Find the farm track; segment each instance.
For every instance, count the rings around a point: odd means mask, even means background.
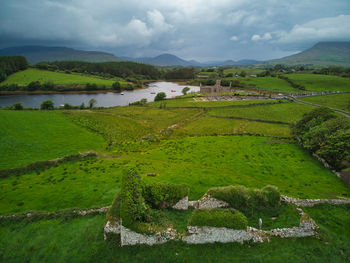
[[[300,99],[293,98],[293,102],[294,101],[297,103],[306,105],[316,107],[322,107],[322,105],[320,105],[316,104],[303,101],[299,100]],[[329,107],[326,107],[348,118],[350,118],[350,114],[345,111]]]

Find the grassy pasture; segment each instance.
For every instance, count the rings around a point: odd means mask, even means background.
[[[230,108],[224,109],[222,108],[212,109],[207,113],[210,115],[229,117],[239,117],[244,118],[257,119],[271,121],[279,121],[292,123],[297,121],[302,118],[302,115],[312,110],[313,107],[305,105],[294,103],[283,103],[285,104],[280,104],[260,106],[251,107],[243,108]]]
[[[117,158],[107,155],[103,158],[71,162],[62,164],[39,173],[34,172],[19,176],[13,176],[0,179],[0,214],[32,210],[45,211],[52,211],[69,208],[85,208],[110,205],[116,193],[120,188],[122,170],[125,165],[132,164],[138,167],[143,178],[146,182],[157,181],[179,183],[186,183],[190,188],[190,199],[195,200],[199,198],[210,188],[215,186],[238,185],[243,185],[250,188],[260,188],[268,184],[277,185],[283,194],[303,198],[335,198],[340,195],[350,197],[350,188],[324,167],[316,160],[298,146],[271,138],[248,136],[225,136],[223,137],[193,137],[176,140],[165,140],[155,144],[143,143],[138,151],[121,155]],[[157,177],[148,177],[147,173],[156,173]]]
[[[261,104],[275,102],[275,100],[248,100],[226,101],[204,101],[199,97],[190,97],[192,98],[187,98],[171,99],[163,101],[152,102],[147,105],[149,105],[154,107],[158,107],[165,102],[167,107],[200,107],[204,108],[211,107],[221,107],[235,105],[240,105]]]
[[[64,117],[61,112],[53,111],[49,112],[45,111],[22,111],[0,110],[0,169],[4,169],[24,166],[32,162],[52,159],[90,150],[94,150],[103,149],[105,143],[102,137],[96,134],[90,132],[76,125]]]
[[[233,73],[235,75],[236,73],[239,74],[243,71],[244,71],[248,74],[246,75],[255,75],[265,71],[264,69],[250,68],[234,68],[232,69],[225,69],[224,71],[224,75],[231,73]]]
[[[350,91],[350,79],[348,78],[344,78],[336,76],[325,75],[313,74],[288,74],[287,77],[298,84],[300,84],[306,87],[306,91],[315,91],[319,92],[326,91]]]
[[[270,123],[266,123],[254,121],[242,120],[219,118],[207,116],[203,116],[180,127],[174,130],[172,136],[176,138],[180,137],[189,136],[221,135],[250,134],[265,136],[286,137],[290,137],[290,130],[288,125]],[[242,109],[248,109],[247,107]]]
[[[134,141],[140,140],[145,137],[150,137],[159,135],[161,130],[165,129],[170,126],[183,121],[199,113],[199,110],[194,109],[164,110],[156,108],[138,107],[133,107],[118,107],[107,109],[90,112],[91,111],[71,111],[67,113],[67,117],[71,118],[77,124],[101,134],[108,142],[110,146],[117,145],[127,144]]]
[[[320,96],[310,97],[300,98],[300,100],[307,102],[324,106],[342,110],[350,112],[350,93],[347,93],[343,94],[337,94],[324,96]]]
[[[252,84],[256,86],[252,88],[270,91],[277,91],[291,93],[300,91],[290,86],[285,80],[277,78],[278,77],[246,77],[242,78],[234,78],[231,80],[239,80],[239,81],[248,85]]]
[[[61,84],[63,85],[95,83],[98,85],[106,85],[107,87],[111,87],[113,83],[117,80],[108,80],[92,76],[87,76],[79,74],[74,73],[68,74],[59,72],[55,72],[30,68],[26,70],[15,73],[11,75],[4,81],[0,85],[4,85],[17,84],[21,86],[27,86],[30,82],[35,81],[39,81],[42,83],[48,82],[52,82],[55,84]],[[126,84],[126,82],[122,80],[121,84]]]
[[[161,258],[161,262],[211,262],[215,261],[226,262],[240,261],[251,262],[331,262],[347,262],[350,256],[350,231],[347,226],[350,221],[350,212],[349,207],[340,206],[340,207],[322,205],[312,208],[305,209],[320,227],[320,238],[288,238],[284,239],[274,238],[268,243],[244,244],[235,243],[219,244],[188,245],[180,242],[172,242],[156,246],[143,245],[120,248],[107,243],[103,239],[103,233],[104,215],[90,216],[66,220],[62,218],[5,225],[0,225],[0,261],[5,262],[113,262],[158,262]]]

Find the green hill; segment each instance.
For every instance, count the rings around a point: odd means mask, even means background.
[[[5,48],[0,50],[0,56],[10,56],[14,55],[23,56],[32,64],[35,64],[42,61],[76,61],[97,62],[118,61],[119,59],[110,53],[95,51],[86,51],[63,47],[56,47],[34,46],[21,46],[19,47],[13,47]]]
[[[339,66],[350,67],[350,42],[321,42],[308,49],[297,54],[286,57],[280,59],[274,60],[269,61],[268,63],[275,64],[282,64],[295,65],[308,64],[316,66]]]

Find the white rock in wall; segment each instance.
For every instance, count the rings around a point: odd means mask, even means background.
[[[182,210],[187,210],[189,205],[188,196],[185,197],[177,202],[174,206],[172,206],[173,209]]]
[[[227,207],[230,205],[226,202],[212,197],[208,194],[205,194],[200,200],[196,201],[191,201],[189,202],[189,206],[193,206],[194,208],[205,209],[209,209],[218,208]]]
[[[106,234],[109,233],[120,234],[121,232],[121,221],[117,221],[111,222],[113,221],[107,221],[104,228],[104,240],[108,239],[107,238]]]
[[[222,227],[222,228],[203,226],[188,226],[188,235],[183,237],[182,240],[190,244],[199,244],[219,242],[223,243],[234,242],[242,242],[254,239],[253,238],[253,235],[244,230],[235,230]]]
[[[123,226],[121,226],[121,246],[129,245],[144,244],[150,245],[161,244],[165,243],[176,238],[177,234],[175,229],[169,228],[166,232],[158,233],[154,234],[156,235],[148,235],[135,232]]]

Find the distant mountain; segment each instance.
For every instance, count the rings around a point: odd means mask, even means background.
[[[329,66],[329,65],[350,67],[350,42],[319,42],[312,47],[308,49],[297,54],[285,57],[280,59],[274,60],[269,61],[268,63],[273,64],[284,64],[291,65],[310,64],[318,66]]]
[[[162,54],[155,57],[142,57],[138,58],[122,57],[121,58],[126,60],[139,62],[158,66],[201,66],[201,63],[198,62],[193,60],[189,61],[184,60],[174,55],[170,54]]]
[[[259,63],[259,61],[253,60],[241,60],[236,62],[232,60],[221,61],[217,61],[199,62],[195,60],[185,60],[171,54],[161,54],[161,55],[154,57],[144,57],[136,58],[124,57],[120,57],[120,59],[139,62],[158,66],[184,66],[182,67],[191,66],[199,67],[212,66],[219,66],[240,65],[255,64]]]
[[[75,60],[78,61],[95,62],[116,61],[120,60],[112,54],[104,52],[94,51],[88,51],[78,50],[70,48],[64,47],[57,47],[35,46],[20,46],[18,47],[12,47],[8,48],[0,49],[0,55],[20,55],[26,57],[29,63],[34,64],[43,61],[71,61]]]

